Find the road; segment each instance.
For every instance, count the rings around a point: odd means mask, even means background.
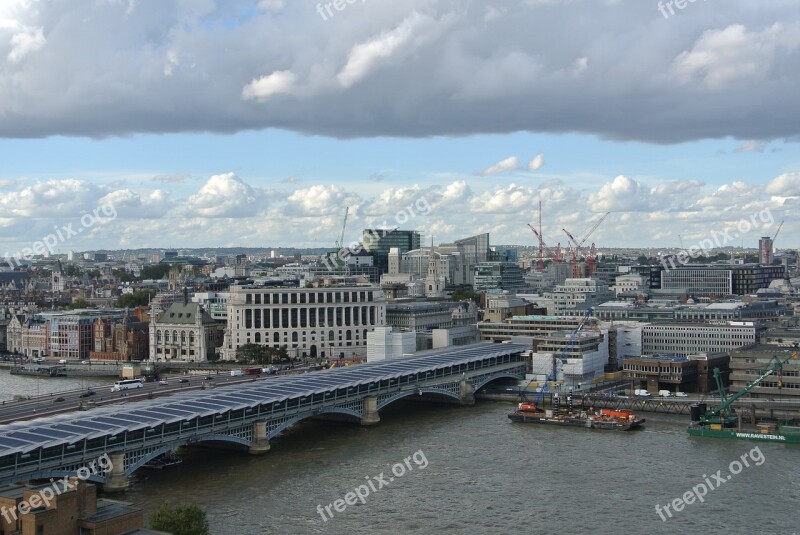
[[[112,382],[107,385],[95,386],[90,389],[66,391],[19,401],[8,401],[0,403],[0,425],[22,420],[27,420],[45,416],[79,410],[82,401],[88,401],[98,406],[116,403],[124,403],[168,395],[188,390],[201,390],[206,380],[206,375],[172,375],[164,377],[168,384],[162,385],[156,382],[144,383],[141,388],[131,389],[120,392],[111,392]],[[272,377],[306,372],[301,368],[280,371],[277,375],[257,376],[239,376],[233,377],[228,374],[209,375],[214,386],[220,387],[258,380],[267,380]],[[90,396],[82,397],[88,390],[92,390],[96,393]]]

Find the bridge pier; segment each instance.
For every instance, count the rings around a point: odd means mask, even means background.
[[[267,435],[267,423],[264,421],[253,422],[253,437],[248,452],[253,455],[257,455],[265,453],[270,450],[270,444]]]
[[[361,425],[366,426],[374,425],[380,422],[380,419],[377,407],[377,396],[370,396],[363,399]]]
[[[459,401],[461,405],[466,406],[471,406],[475,404],[475,400],[472,383],[466,380],[461,380],[459,384]]]
[[[110,463],[112,467],[103,486],[103,490],[106,492],[121,492],[126,490],[129,485],[129,478],[125,472],[124,465],[125,455],[123,451],[119,453],[113,453],[109,454]]]

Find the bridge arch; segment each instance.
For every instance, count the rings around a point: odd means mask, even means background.
[[[487,377],[481,379],[473,384],[473,391],[476,392],[480,389],[489,384],[497,380],[502,379],[513,379],[516,381],[520,381],[520,376],[509,373],[500,373],[500,374]]]
[[[379,410],[401,399],[415,395],[422,395],[426,394],[439,396],[458,401],[460,398],[457,388],[455,392],[442,388],[422,388],[413,390],[397,392],[388,397],[381,400],[380,398],[376,408]]]
[[[301,421],[317,416],[328,414],[335,414],[347,416],[353,418],[355,422],[362,420],[362,412],[342,407],[327,407],[322,409],[303,413],[288,419],[272,429],[266,434],[269,441],[278,436],[284,431]]]

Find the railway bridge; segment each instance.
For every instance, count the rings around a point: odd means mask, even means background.
[[[270,450],[270,441],[298,422],[313,417],[335,415],[366,425],[378,424],[380,410],[393,402],[411,396],[423,395],[468,405],[474,404],[474,393],[492,381],[525,378],[526,364],[523,354],[529,347],[519,344],[486,343],[435,350],[416,356],[283,377],[271,377],[244,384],[209,390],[185,392],[167,397],[97,408],[90,411],[69,413],[0,426],[0,484],[77,475],[78,471],[107,454],[113,467],[109,473],[92,474],[89,479],[102,484],[107,491],[124,490],[132,473],[157,456],[182,446],[203,443],[232,444],[257,455]]]

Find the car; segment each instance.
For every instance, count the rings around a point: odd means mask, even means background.
[[[78,397],[84,398],[92,396],[96,394],[96,392],[92,390],[87,390],[87,391],[79,395],[81,396]]]
[[[189,379],[185,378],[181,378],[179,381],[179,383],[188,383],[190,382]]]
[[[210,375],[209,375],[205,377],[205,380],[212,381],[214,380],[214,377]]]
[[[82,360],[84,361],[81,361],[81,364],[87,365],[85,364],[90,364],[90,361],[86,360]]]
[[[65,398],[63,397],[59,397],[55,399],[54,402],[64,402],[65,400]]]
[[[675,395],[677,397],[688,397],[688,394],[684,392],[676,392]]]
[[[41,357],[39,357],[32,359],[37,363],[41,363],[45,361],[45,359]]]
[[[168,385],[168,381],[166,379],[162,379],[158,381],[159,386],[160,385]]]

